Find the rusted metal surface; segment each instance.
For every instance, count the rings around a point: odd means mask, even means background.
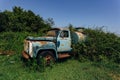
[[[50,65],[51,62],[55,63],[53,62],[55,62],[52,56],[50,55],[46,55],[45,58],[46,64],[49,65]]]
[[[45,45],[43,44],[47,44],[47,41],[40,41],[40,44]]]
[[[24,51],[31,57],[36,57],[40,50],[48,50],[46,49],[54,50],[56,52],[55,49],[56,51],[55,43],[51,40],[53,40],[53,38],[47,37],[43,38],[42,36],[40,40],[39,38],[41,37],[34,39],[29,39],[31,40],[28,39],[24,41]],[[46,40],[43,40],[44,39]],[[56,54],[57,53],[55,53],[55,54]]]
[[[44,50],[45,51],[49,50],[53,51],[57,58],[63,58],[71,56],[67,53],[63,54],[59,54],[57,53],[68,52],[72,51],[72,47],[71,46],[73,42],[75,43],[79,43],[77,42],[85,40],[85,36],[86,37],[82,32],[82,30],[80,33],[80,31],[72,33],[71,33],[69,29],[58,28],[54,28],[56,29],[53,29],[47,33],[48,34],[44,37],[27,37],[25,41],[24,42],[24,52],[22,53],[23,57],[27,58],[32,57],[37,57],[37,54],[42,51]],[[49,60],[49,56],[48,58],[45,58]]]
[[[22,51],[22,55],[25,59],[29,59],[29,55],[24,51]]]
[[[72,38],[72,42],[73,44],[77,44],[78,42],[85,41],[86,37],[86,35],[80,32],[72,32],[71,36]]]
[[[56,32],[54,31],[49,31],[46,36],[49,36],[56,37]]]
[[[70,57],[70,54],[69,53],[65,53],[63,54],[58,54],[58,58],[60,59]]]
[[[78,35],[79,39],[80,40],[84,40],[85,39],[85,35],[80,32],[74,32]]]

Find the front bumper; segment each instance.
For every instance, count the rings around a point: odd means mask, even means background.
[[[29,59],[31,57],[24,51],[22,51],[22,57],[26,59]]]

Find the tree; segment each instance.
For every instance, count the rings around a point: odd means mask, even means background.
[[[46,24],[48,24],[50,26],[56,25],[55,24],[53,20],[53,18],[49,18],[46,20]]]
[[[42,31],[42,32],[50,29],[51,27],[54,23],[53,19],[52,18],[48,18],[48,20],[46,21],[41,17],[40,16],[35,14],[35,13],[30,10],[27,10],[29,11],[22,9],[24,8],[19,7],[15,7],[17,6],[13,7],[13,11],[7,11],[7,10],[1,13],[0,14],[0,18],[1,16],[0,21],[1,19],[0,26],[0,30],[3,31],[11,31],[15,32],[20,31],[18,32],[24,31],[33,32],[37,32]],[[4,30],[3,28],[4,25]]]
[[[5,31],[5,28],[8,26],[8,22],[7,24],[8,20],[8,16],[6,15],[2,12],[0,12],[0,32]]]

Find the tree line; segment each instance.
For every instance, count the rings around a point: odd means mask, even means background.
[[[37,15],[33,12],[30,10],[24,10],[23,8],[19,7],[15,7],[17,6],[13,7],[12,11],[4,10],[6,11],[0,12],[0,32],[10,31],[15,32],[20,32],[24,31],[31,32],[41,32],[51,29],[51,26],[55,25],[54,24],[54,22],[52,18],[48,18],[47,20],[44,20],[41,16]]]

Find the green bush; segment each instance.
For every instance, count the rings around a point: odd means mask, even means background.
[[[102,29],[102,28],[91,29],[87,28],[89,29],[84,29],[84,31],[87,36],[86,41],[84,42],[80,42],[77,44],[73,45],[74,49],[74,51],[78,53],[79,54],[79,58],[80,60],[85,59],[87,59],[93,61],[105,61],[105,60],[109,61],[107,60],[112,61],[118,63],[120,63],[120,46],[119,48],[120,44],[120,38],[115,35],[114,33],[104,32]]]
[[[38,37],[44,34],[41,34],[41,32],[39,33],[35,33],[31,32],[33,33],[27,32],[2,32],[0,36],[0,51],[5,52],[2,54],[6,54],[9,55],[10,53],[15,55],[13,55],[14,57],[13,58],[15,59],[12,59],[16,61],[20,61],[22,50],[23,50],[24,40],[27,36],[33,36]],[[31,60],[26,60],[24,63],[24,67],[26,67],[30,70],[37,71],[41,71],[39,72],[44,71],[44,61],[40,61],[43,62],[42,64],[38,66],[36,60],[37,59],[33,59]]]
[[[42,34],[33,33],[25,32],[4,32],[0,33],[1,34],[0,37],[0,49],[5,50],[11,50],[15,52],[16,53],[20,53],[23,49],[23,45],[24,39],[28,36],[41,36]]]

